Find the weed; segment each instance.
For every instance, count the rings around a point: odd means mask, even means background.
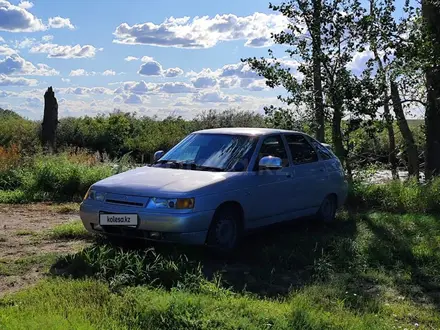
[[[47,235],[49,238],[57,240],[82,239],[86,239],[91,237],[91,234],[88,233],[80,220],[74,220],[76,221],[71,221],[67,223],[61,224],[56,226],[52,229],[50,231]]]

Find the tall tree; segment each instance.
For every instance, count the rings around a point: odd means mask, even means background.
[[[358,22],[364,11],[357,0],[292,0],[276,6],[271,4],[270,8],[281,13],[290,20],[287,29],[273,36],[274,41],[278,44],[290,46],[285,52],[299,63],[297,69],[299,73],[294,75],[275,58],[272,51],[269,52],[270,58],[249,58],[244,60],[256,71],[267,79],[267,85],[271,87],[282,86],[287,90],[289,96],[280,96],[279,99],[289,105],[293,104],[300,106],[314,105],[314,118],[320,127],[321,114],[317,109],[317,100],[322,96],[324,108],[328,114],[331,114],[332,140],[336,154],[343,162],[346,157],[342,124],[342,120],[347,113],[352,111],[347,105],[349,100],[355,97],[352,93],[353,85],[359,83],[356,79],[352,79],[352,74],[347,68],[348,64],[352,61],[354,54],[362,49]],[[317,82],[321,81],[322,89]],[[316,78],[319,71],[320,79]],[[274,115],[274,111],[269,114]]]
[[[426,151],[425,152],[425,175],[428,179],[435,175],[440,177],[440,22],[440,2],[437,0],[422,0],[422,15],[424,19],[426,33],[424,39],[431,51],[428,55],[429,63],[425,70],[427,95],[427,107],[425,113]]]

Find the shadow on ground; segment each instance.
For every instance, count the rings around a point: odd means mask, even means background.
[[[149,285],[170,288],[175,287],[198,288],[200,282],[207,279],[238,292],[246,291],[264,297],[286,296],[290,291],[318,284],[330,284],[337,292],[337,296],[347,302],[346,292],[358,292],[362,299],[356,298],[355,309],[366,308],[374,311],[385,291],[394,286],[401,294],[414,295],[419,301],[438,302],[440,262],[435,250],[436,241],[431,241],[427,231],[440,233],[440,222],[432,221],[427,224],[415,221],[399,222],[399,215],[361,215],[344,212],[334,224],[321,224],[305,219],[260,230],[246,237],[237,251],[227,258],[218,256],[208,249],[133,241],[122,246],[109,245],[108,241],[100,240],[83,251],[60,259],[52,266],[51,273],[55,276],[64,276],[76,278],[92,277],[103,279],[115,287],[129,285]],[[428,245],[424,254],[414,255],[414,250],[421,242]],[[419,232],[425,233],[421,241]]]

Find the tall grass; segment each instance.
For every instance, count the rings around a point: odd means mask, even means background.
[[[47,200],[56,200],[63,201],[80,200],[90,186],[94,183],[115,173],[117,170],[108,164],[90,160],[91,156],[83,155],[70,155],[68,152],[56,155],[40,155],[30,158],[20,159],[14,162],[11,161],[0,169],[0,202],[6,203],[15,202],[23,202]],[[6,158],[10,159],[14,156],[10,151]]]
[[[351,187],[349,193],[348,204],[353,207],[363,207],[367,209],[373,209],[393,212],[428,213],[440,213],[440,178],[436,178],[430,182],[421,184],[414,180],[403,181],[395,180],[380,184],[371,184],[360,181],[355,181]]]

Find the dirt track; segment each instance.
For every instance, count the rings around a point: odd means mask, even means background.
[[[16,290],[35,282],[38,278],[42,277],[48,262],[56,255],[72,252],[80,249],[86,242],[79,240],[55,240],[46,235],[50,230],[56,226],[79,218],[75,205],[30,204],[26,205],[0,205],[0,295]]]

